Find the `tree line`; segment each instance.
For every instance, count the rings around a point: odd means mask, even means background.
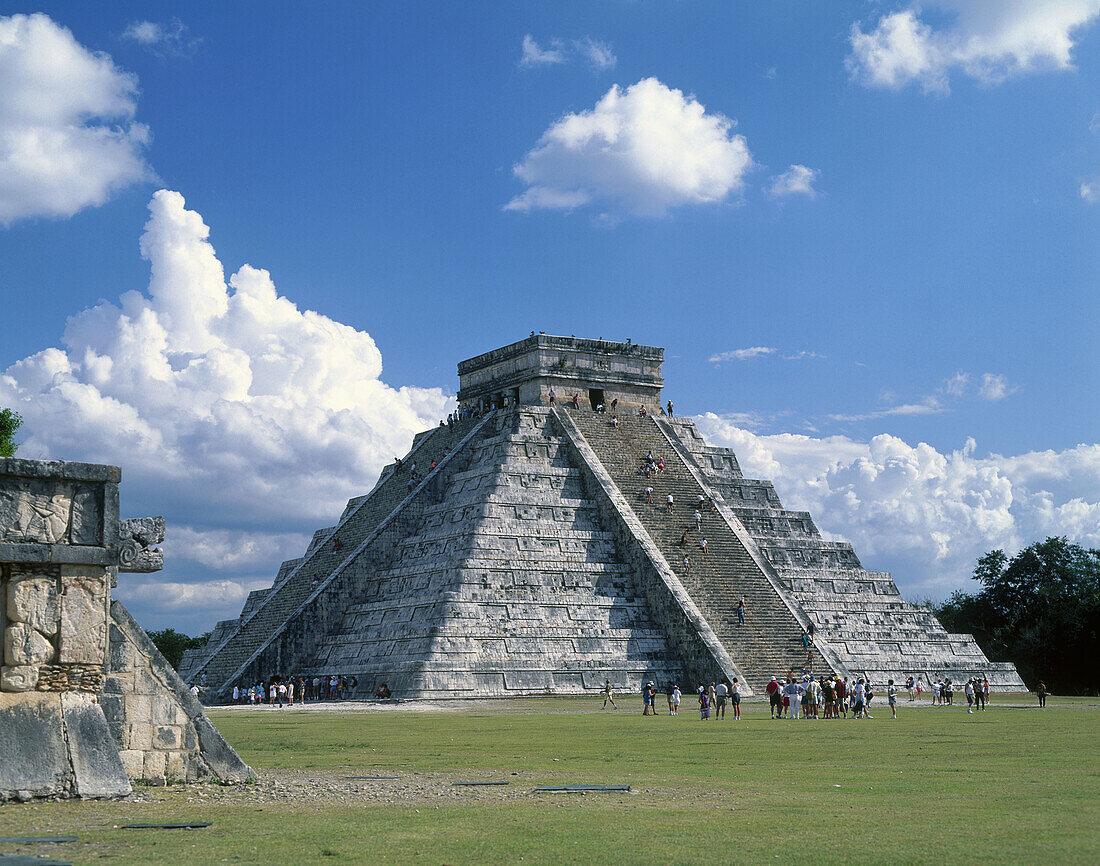
[[[1100,694],[1100,561],[1100,551],[1070,543],[1065,537],[1051,537],[1032,544],[1009,559],[1003,550],[993,550],[979,558],[972,577],[982,586],[975,594],[957,591],[933,611],[950,632],[971,634],[990,660],[1013,661],[1028,687],[1034,688],[1041,678],[1054,694]]]

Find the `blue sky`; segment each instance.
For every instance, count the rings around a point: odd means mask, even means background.
[[[0,18],[15,42],[0,40],[0,82],[19,97],[0,102],[0,274],[0,401],[27,417],[23,454],[112,461],[124,466],[124,509],[164,512],[183,533],[160,580],[177,601],[166,605],[155,581],[119,588],[144,624],[200,629],[232,612],[245,588],[262,585],[313,529],[335,520],[344,498],[369,488],[379,466],[449,404],[458,360],[540,330],[664,345],[667,394],[711,436],[774,480],[788,504],[810,507],[824,529],[854,541],[868,568],[892,570],[905,593],[940,597],[965,582],[975,553],[1056,533],[1100,545],[1100,351],[1096,346],[1100,268],[1100,3],[1086,0],[1003,3],[624,3],[388,4],[268,4],[261,15],[234,4],[48,4],[18,11],[47,18]],[[269,272],[274,292],[251,270],[240,277],[257,305],[280,316],[222,313],[217,262],[229,277],[246,264]],[[38,154],[18,136],[45,130],[68,137]],[[217,318],[181,326],[192,292]],[[113,140],[110,153],[71,133],[96,126]],[[166,328],[167,337],[129,327],[140,309]],[[259,386],[276,331],[282,367]],[[303,428],[292,410],[313,393],[317,415]],[[185,418],[171,414],[189,400],[198,408]],[[163,337],[161,373],[149,365]],[[170,379],[175,409],[159,402]],[[203,484],[178,482],[194,466]]]

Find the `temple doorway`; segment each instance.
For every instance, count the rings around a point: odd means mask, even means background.
[[[601,389],[588,389],[588,395],[592,409],[595,411],[598,407],[604,403],[604,391]]]

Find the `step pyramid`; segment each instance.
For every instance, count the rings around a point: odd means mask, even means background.
[[[988,676],[995,689],[1024,688],[1011,663],[989,663],[969,635],[949,635],[927,609],[904,603],[889,575],[864,571],[849,544],[824,541],[808,513],[785,510],[770,483],[744,478],[732,450],[707,446],[690,420],[666,417],[659,412],[661,348],[532,334],[531,338],[459,364],[461,413],[415,439],[408,456],[385,469],[372,491],[349,502],[337,525],[318,531],[302,557],[283,564],[271,588],[251,593],[240,618],[220,623],[205,648],[187,653],[180,672],[189,682],[205,673],[211,695],[227,699],[234,685],[248,685],[278,676],[354,676],[357,696],[368,696],[383,681],[397,697],[451,698],[595,692],[609,679],[618,690],[676,681],[688,692],[698,684],[738,679],[745,693],[760,692],[771,676],[833,674],[888,679]],[[646,474],[647,454],[664,464],[662,471]],[[812,622],[816,640],[805,645]]]

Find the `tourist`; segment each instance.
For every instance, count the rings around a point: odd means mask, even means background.
[[[232,700],[234,704],[239,703],[240,697],[240,690],[238,686],[234,685],[232,693]]]
[[[701,720],[709,720],[709,711],[708,696],[705,690],[701,689],[699,693],[699,703]]]
[[[703,510],[706,499],[702,494],[698,494],[696,498],[697,498],[697,506],[696,510],[699,511]]]
[[[815,720],[819,718],[819,709],[821,701],[821,687],[817,678],[811,676],[807,688],[807,702],[809,713]]]
[[[776,677],[772,676],[765,689],[765,691],[769,698],[770,712],[773,719],[782,714],[779,692],[779,686]]]
[[[717,705],[717,695],[716,684],[712,681],[707,690],[708,702],[708,706],[711,710],[715,710]]]
[[[687,531],[683,531],[680,541],[680,547],[685,549],[689,541]]]
[[[918,702],[921,698],[923,690],[923,686],[922,681],[919,675],[913,679],[915,679],[916,695]]]
[[[659,472],[663,472],[665,469],[665,463],[663,459],[659,457],[656,462],[656,470]]]
[[[673,689],[673,704],[671,714],[674,715],[678,715],[678,710],[682,697],[682,693],[677,683]]]
[[[702,538],[699,543],[701,550],[701,554],[705,556],[708,550],[708,543],[706,538]]]
[[[941,689],[942,696],[941,703],[945,703],[949,706],[953,704],[953,696],[954,692],[950,678],[946,678]]]
[[[864,689],[864,694],[863,717],[866,719],[873,719],[870,713],[870,705],[873,698],[875,696],[869,678],[866,682]]]
[[[787,678],[780,681],[781,704],[780,713],[780,718],[785,715],[789,717],[789,695],[787,694],[786,687],[789,681]]]
[[[656,715],[655,702],[656,692],[653,681],[647,683],[643,690],[643,702],[644,706],[643,715]]]
[[[853,720],[862,717],[864,706],[863,702],[864,698],[864,681],[861,677],[853,686],[850,701]]]
[[[295,688],[293,679],[289,679],[286,685],[286,696],[289,705],[293,706],[294,702],[294,696]]]
[[[653,488],[650,486],[646,486],[643,491],[646,497],[649,504],[652,504],[653,500]]]
[[[784,692],[785,696],[784,705],[788,713],[788,719],[799,719],[802,691],[798,682],[792,678],[784,688]]]
[[[813,621],[810,621],[808,627],[808,634],[809,642],[813,644],[816,628],[816,627]]]
[[[823,708],[823,717],[826,719],[836,718],[836,696],[835,679],[830,676],[825,678],[822,684]]]
[[[617,398],[613,398],[610,405],[611,407],[612,412],[616,412],[618,402]]]
[[[579,410],[579,395],[575,393],[572,398],[572,403],[574,410]]]
[[[548,397],[549,405],[554,407],[556,395],[554,389],[551,387],[548,392]]]
[[[740,706],[741,702],[741,694],[739,681],[737,677],[734,677],[730,689],[730,699],[732,704],[734,721],[740,720],[741,716]]]
[[[738,621],[738,625],[744,625],[745,621],[745,614],[746,606],[744,597],[742,595],[738,601],[736,606]]]
[[[673,417],[673,402],[670,400],[668,400],[666,408],[668,417],[671,418]]]
[[[1044,680],[1039,680],[1035,690],[1038,700],[1038,704],[1040,708],[1045,708],[1046,704],[1046,700],[1048,693]]]
[[[934,707],[940,704],[942,691],[942,684],[939,678],[932,685],[932,701]]]
[[[897,717],[896,712],[897,690],[894,684],[894,680],[890,679],[888,682],[888,691],[887,689],[888,702],[892,713],[891,718],[896,720]]]
[[[716,685],[712,684],[712,691],[715,697],[714,706],[714,714],[716,719],[719,718],[724,720],[725,712],[729,691],[728,686],[723,682]]]
[[[683,558],[683,566],[685,574],[691,574],[691,566],[689,557],[686,554]]]
[[[908,694],[908,699],[910,702],[914,701],[915,691],[915,677],[909,676],[906,681],[906,686]]]
[[[666,700],[668,705],[669,715],[673,715],[673,700],[675,685],[671,680],[667,683],[666,690]]]
[[[668,493],[666,500],[666,505],[667,511],[671,513],[674,507],[674,498],[672,493]]]
[[[198,699],[200,692],[199,688],[196,683],[192,683],[189,690],[194,698]]]
[[[617,429],[619,426],[619,421],[616,417],[612,416],[611,423],[612,427]]]
[[[693,514],[693,518],[695,523],[695,527],[697,531],[700,531],[701,529],[702,516],[699,510],[695,510]]]
[[[975,678],[973,682],[974,694],[974,701],[975,711],[979,710],[984,711],[985,709],[985,696],[981,679]]]
[[[972,714],[975,697],[973,683],[973,679],[968,679],[965,684],[964,691],[968,706],[967,710],[967,714]]]
[[[982,709],[985,710],[985,705],[989,703],[990,689],[988,678],[983,675],[982,684],[982,692],[983,702]]]
[[[849,694],[848,693],[848,678],[844,676],[843,680],[837,681],[835,685],[837,705],[837,709],[840,711],[842,718],[847,718]]]
[[[606,709],[607,704],[610,703],[613,708],[617,710],[617,706],[614,700],[612,685],[609,680],[605,680],[605,684],[603,688],[603,704],[601,709]]]

